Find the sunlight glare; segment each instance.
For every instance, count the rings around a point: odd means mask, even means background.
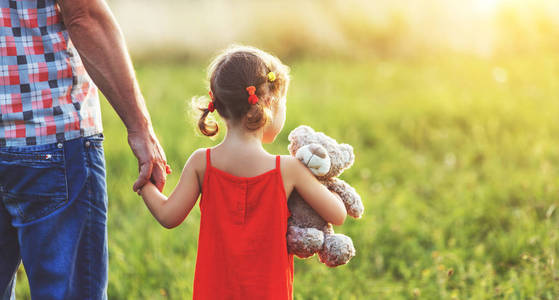
[[[479,12],[484,13],[494,13],[497,8],[499,4],[503,0],[474,0],[474,5]]]

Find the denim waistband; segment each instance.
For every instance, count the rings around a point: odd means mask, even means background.
[[[79,143],[86,140],[93,140],[97,141],[98,140],[102,141],[104,138],[103,132],[89,136],[85,137],[81,137],[74,139],[61,142],[52,143],[48,144],[37,145],[27,146],[14,146],[0,147],[0,156],[2,152],[3,153],[22,153],[37,152],[53,150],[60,149],[65,145],[70,144]]]
[[[88,137],[82,137],[67,141],[41,145],[25,146],[18,146],[0,147],[0,163],[6,163],[10,164],[17,163],[25,163],[40,166],[48,167],[48,164],[57,163],[63,164],[68,157],[68,153],[75,153],[91,146],[96,147],[100,147],[104,138],[102,134],[96,134]]]

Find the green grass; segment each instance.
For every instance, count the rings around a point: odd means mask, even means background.
[[[456,55],[413,60],[319,61],[303,59],[290,62],[293,78],[288,97],[288,115],[285,127],[275,143],[266,147],[270,152],[286,154],[288,132],[300,124],[307,124],[355,147],[356,164],[342,175],[362,196],[366,210],[361,220],[348,219],[337,231],[353,238],[358,255],[347,265],[329,270],[315,258],[295,261],[295,299],[302,299],[555,299],[559,297],[559,270],[556,262],[559,252],[559,80],[559,57],[548,55],[521,58],[485,59]],[[199,214],[198,206],[181,226],[170,231],[160,227],[131,188],[137,172],[137,165],[126,143],[125,130],[111,108],[103,101],[109,195],[110,299],[186,299],[191,297],[196,254]],[[188,118],[188,102],[193,95],[206,95],[204,64],[152,64],[138,65],[138,77],[148,104],[156,131],[174,170],[165,189],[168,194],[176,183],[182,166],[192,151],[219,142],[196,134],[193,121]],[[506,82],[496,82],[494,73],[506,72]],[[18,295],[27,295],[25,284],[19,284]]]

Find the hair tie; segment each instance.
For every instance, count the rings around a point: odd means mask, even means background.
[[[246,89],[246,90],[248,93],[249,94],[248,101],[251,105],[253,105],[257,103],[259,99],[258,98],[255,94],[256,89],[255,86],[248,86]]]
[[[212,100],[211,102],[209,102],[207,110],[208,108],[209,112],[214,112],[215,108],[214,103]]]
[[[214,97],[212,92],[210,89],[209,94],[211,101],[209,103],[207,108],[210,113],[213,112],[214,112],[215,108],[214,101]]]
[[[270,82],[274,82],[276,80],[276,76],[274,72],[272,71],[270,71],[267,75],[268,79]]]

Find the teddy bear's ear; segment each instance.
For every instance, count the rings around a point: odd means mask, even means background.
[[[299,128],[297,128],[293,130],[289,133],[288,137],[288,141],[291,142],[298,136],[298,132],[297,129]]]
[[[304,125],[301,125],[291,131],[288,137],[288,139],[290,142],[294,140],[296,137],[301,136],[306,136],[310,135],[314,133],[314,130],[308,126]]]
[[[299,148],[305,144],[305,139],[309,136],[308,132],[309,132],[310,127],[306,126],[298,126],[298,127],[292,130],[288,136],[289,143],[288,147],[288,151],[289,151],[291,155],[295,155],[295,154]]]
[[[352,146],[347,144],[340,144],[340,148],[342,152],[342,158],[344,162],[344,168],[346,168],[350,167],[353,163],[355,158]]]

